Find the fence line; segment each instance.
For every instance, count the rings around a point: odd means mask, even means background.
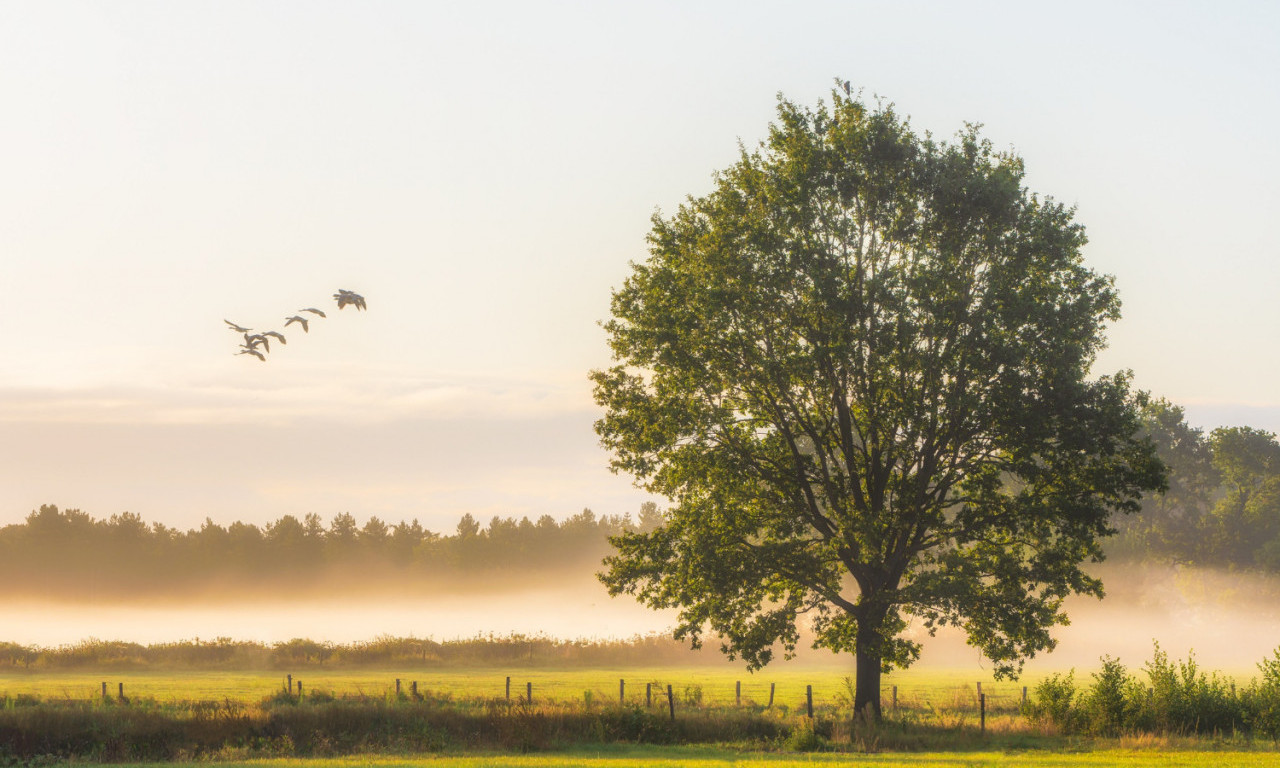
[[[854,691],[848,678],[842,686],[752,681],[717,682],[668,680],[654,677],[566,678],[543,675],[536,677],[541,692],[538,703],[561,704],[640,706],[650,710],[665,704],[673,718],[676,709],[778,709],[801,712],[812,718],[816,709],[851,709]],[[916,691],[896,684],[881,687],[881,708],[891,711],[902,709],[939,709],[977,713],[984,720],[987,712],[1017,711],[1027,702],[1028,686],[1006,685],[1001,691],[985,690],[980,680],[971,686],[920,686]],[[460,697],[470,699],[498,698],[512,704],[534,704],[534,680],[524,680],[524,695],[513,701],[512,684],[516,676],[493,677],[492,689],[486,682],[488,675],[476,675]],[[423,679],[389,678],[381,695],[418,701],[460,694],[456,687],[432,690],[430,675]],[[314,697],[350,695],[338,679],[338,687],[329,687],[323,678],[312,678],[308,690]],[[304,698],[303,681],[290,673],[284,676],[283,693],[299,699]],[[130,686],[134,696],[148,697],[145,682],[134,680]],[[102,681],[100,695],[85,696],[110,702],[108,682]],[[116,682],[117,702],[127,702],[124,682]],[[656,685],[666,696],[663,703],[654,702],[653,689]],[[354,687],[356,694],[366,696],[364,686],[347,682],[346,688]],[[617,683],[616,698],[606,692],[614,679]]]

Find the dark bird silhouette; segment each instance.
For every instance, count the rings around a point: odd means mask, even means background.
[[[251,355],[264,362],[270,351],[270,341],[272,337],[282,345],[288,343],[285,334],[275,330],[253,333],[251,328],[244,327],[224,319],[227,326],[243,335],[244,341],[237,354]],[[309,333],[309,321],[314,319],[313,315],[322,318],[327,318],[326,312],[313,306],[299,309],[297,314],[286,317],[284,327],[286,328],[295,323],[299,324],[305,333]],[[347,289],[340,289],[333,296],[340,310],[349,305],[355,306],[359,310],[367,310],[367,303],[363,296]]]
[[[245,342],[243,346],[249,349],[255,349],[261,344],[267,352],[269,352],[269,341],[264,334],[244,334]]]
[[[338,293],[334,294],[333,297],[337,302],[340,310],[349,304],[354,306],[359,310],[365,310],[367,307],[364,297],[351,291],[343,289],[339,289]]]

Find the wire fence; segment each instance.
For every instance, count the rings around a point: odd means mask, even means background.
[[[516,672],[510,675],[491,672],[455,673],[444,676],[408,672],[401,677],[376,677],[328,676],[317,670],[308,670],[306,675],[283,674],[274,686],[261,686],[272,678],[259,677],[241,699],[278,693],[299,697],[360,697],[425,701],[442,699],[594,707],[615,705],[668,711],[717,709],[772,710],[788,713],[853,709],[855,691],[853,679],[814,674],[814,682],[805,682],[803,675],[791,674],[779,680],[737,679],[721,674],[691,675],[575,673],[560,675],[549,672]],[[1029,694],[1027,685],[976,681],[970,684],[922,681],[912,685],[887,684],[881,687],[881,708],[886,711],[1005,713],[1020,711]],[[84,683],[57,686],[60,697],[128,701],[130,697],[174,700],[208,698],[210,691],[195,678],[186,689],[171,679],[137,675],[128,681],[103,681],[87,691]]]

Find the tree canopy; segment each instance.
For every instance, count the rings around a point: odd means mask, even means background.
[[[1103,325],[1120,315],[1113,282],[1082,264],[1083,230],[1067,207],[1026,190],[1022,160],[995,149],[970,125],[950,143],[916,135],[893,108],[836,91],[830,104],[807,109],[782,98],[767,140],[716,176],[712,193],[688,199],[672,217],[653,216],[649,256],[614,293],[607,331],[615,365],[591,373],[604,415],[595,425],[615,468],[671,502],[661,528],[619,535],[601,578],[613,594],[632,593],[652,607],[679,608],[677,635],[697,643],[709,629],[727,652],[758,668],[799,641],[798,619],[811,617],[817,645],[857,655],[856,708],[878,715],[880,671],[917,659],[920,645],[901,636],[910,616],[927,626],[960,625],[1001,674],[1015,674],[1026,657],[1053,647],[1050,628],[1065,621],[1061,602],[1070,593],[1102,594],[1102,587],[1081,565],[1100,558],[1112,513],[1136,511],[1143,491],[1163,486],[1163,467],[1150,440],[1137,436],[1140,420],[1126,373],[1092,378],[1089,370],[1104,342]]]
[[[1280,571],[1280,446],[1274,433],[1252,427],[1217,427],[1207,435],[1186,423],[1183,408],[1163,399],[1152,399],[1143,406],[1144,433],[1150,435],[1170,473],[1167,493],[1149,495],[1144,501],[1141,515],[1118,521],[1121,535],[1108,546],[1114,556],[1232,569],[1250,569],[1274,573]]]

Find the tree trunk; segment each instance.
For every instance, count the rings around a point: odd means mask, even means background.
[[[872,722],[880,722],[882,714],[881,709],[881,659],[873,647],[859,643],[856,652],[856,672],[854,709],[856,717]]]

